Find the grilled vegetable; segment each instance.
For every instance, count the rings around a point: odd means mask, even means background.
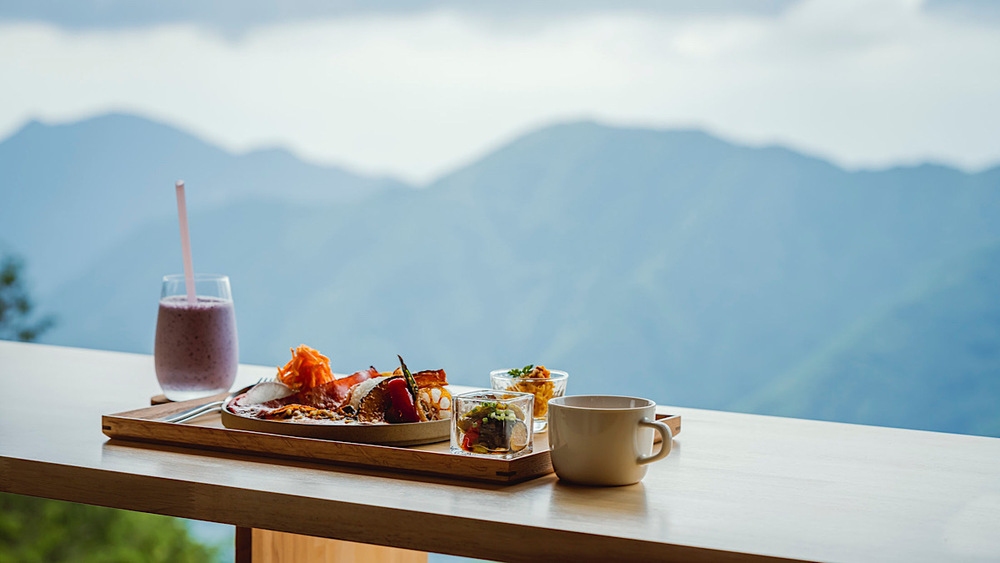
[[[386,414],[386,421],[391,423],[398,422],[419,422],[420,420],[416,404],[411,394],[408,386],[403,378],[391,378],[387,384],[387,389],[389,393],[390,402],[390,406]]]
[[[409,371],[400,355],[396,355],[400,362],[400,366],[413,400],[416,405],[416,409],[419,421],[425,421],[430,420],[429,415],[418,400],[419,392],[415,378]]]

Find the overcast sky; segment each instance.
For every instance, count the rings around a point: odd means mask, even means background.
[[[986,3],[967,0],[957,10],[929,9],[918,0],[803,0],[797,3],[770,2],[766,11],[728,10],[726,1],[703,13],[647,9],[638,1],[628,9],[549,13],[473,13],[444,8],[352,12],[249,23],[234,32],[193,17],[110,25],[78,25],[42,14],[29,17],[0,4],[0,137],[5,137],[32,118],[59,123],[111,111],[126,111],[172,123],[231,150],[283,145],[306,159],[423,181],[481,154],[517,134],[550,122],[589,118],[611,123],[660,127],[700,127],[732,140],[755,144],[780,143],[854,167],[876,167],[931,159],[973,170],[1000,163],[1000,23]]]

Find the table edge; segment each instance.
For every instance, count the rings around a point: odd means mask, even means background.
[[[254,528],[469,557],[485,557],[514,561],[536,561],[542,558],[587,560],[606,559],[611,552],[618,558],[665,561],[799,561],[770,555],[734,552],[698,546],[664,543],[492,521],[306,497],[222,485],[195,483],[173,479],[0,456],[0,491],[9,493],[228,524],[239,527]],[[462,543],[453,542],[455,537],[465,538]],[[326,514],[327,518],[316,518],[315,514]],[[407,525],[419,521],[419,528]]]

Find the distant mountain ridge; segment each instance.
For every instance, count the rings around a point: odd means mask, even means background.
[[[469,186],[492,182],[499,187],[484,192],[497,194],[501,185],[520,185],[524,168],[573,172],[558,182],[573,186],[574,194],[604,194],[603,205],[563,192],[564,202],[553,202],[542,215],[569,221],[579,217],[620,232],[610,238],[598,229],[578,233],[581,251],[572,263],[605,256],[608,271],[635,270],[625,279],[645,279],[645,293],[629,292],[618,298],[635,301],[616,305],[644,316],[656,312],[675,327],[656,339],[665,346],[658,358],[637,349],[632,357],[647,358],[639,372],[696,373],[725,384],[711,393],[735,400],[791,366],[800,349],[811,349],[859,315],[898,293],[914,277],[922,276],[964,245],[974,248],[997,237],[998,184],[990,181],[991,173],[972,175],[936,166],[928,179],[921,168],[900,168],[877,172],[848,173],[825,162],[778,148],[748,149],[700,134],[603,128],[589,123],[547,128],[474,165],[488,174],[467,181]],[[553,146],[572,142],[587,149],[567,163],[552,157]],[[677,381],[678,399],[706,405],[707,397],[688,397],[682,381]],[[513,163],[498,164],[494,161],[518,150]],[[623,293],[610,281],[602,295]],[[786,345],[776,347],[768,338],[781,338]],[[517,255],[531,255],[530,242]],[[728,378],[736,367],[741,377]],[[628,343],[643,342],[637,334]],[[486,200],[483,207],[498,206]]]
[[[420,190],[384,189],[359,200],[327,204],[245,200],[192,213],[196,266],[232,276],[245,363],[283,364],[288,347],[305,342],[330,354],[337,369],[384,368],[400,352],[411,366],[446,367],[453,382],[482,385],[490,368],[538,363],[571,371],[571,393],[610,392],[648,396],[664,404],[788,413],[789,404],[811,405],[795,415],[927,428],[927,419],[902,410],[896,419],[874,416],[893,408],[886,393],[872,393],[869,411],[851,410],[865,395],[863,378],[841,402],[826,401],[839,383],[837,357],[823,353],[862,323],[898,306],[900,297],[922,280],[942,278],[979,251],[1000,243],[1000,168],[972,175],[938,165],[852,172],[780,147],[748,148],[698,132],[614,128],[592,123],[566,123],[531,132]],[[181,269],[174,220],[145,221],[98,260],[85,275],[54,293],[50,305],[68,319],[48,337],[50,342],[150,352],[159,275]],[[951,386],[941,409],[961,409],[982,399],[1000,400],[988,369],[966,374],[979,383]],[[925,321],[928,333],[951,331],[938,356],[962,354],[969,337],[1000,347],[986,337],[999,322],[985,308],[972,333]],[[885,324],[902,343],[880,352],[879,363],[905,369],[910,340],[901,323]],[[942,430],[993,433],[992,427],[945,413],[931,427]],[[934,386],[913,384],[914,405],[930,404]],[[822,382],[814,386],[788,385],[796,374]],[[860,339],[845,353],[864,353]]]
[[[737,406],[744,410],[789,416],[1000,436],[1000,411],[997,400],[1000,395],[1000,244],[972,253],[946,272],[933,277],[890,309],[853,327],[779,380]]]
[[[304,163],[280,148],[234,155],[169,126],[135,116],[112,114],[63,125],[47,125],[33,121],[0,143],[0,170],[4,170],[3,191],[7,205],[0,206],[0,239],[18,251],[31,257],[30,271],[43,292],[74,274],[133,229],[156,217],[168,217],[176,213],[171,186],[176,179],[186,180],[191,196],[187,199],[193,209],[204,209],[246,199],[259,198],[305,203],[327,203],[356,201],[379,191],[406,188],[405,184],[391,178],[368,178],[337,168]]]

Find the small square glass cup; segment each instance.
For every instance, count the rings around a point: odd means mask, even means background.
[[[533,429],[534,433],[546,432],[547,426],[548,400],[565,395],[568,378],[568,373],[564,371],[550,370],[550,378],[513,377],[509,375],[509,369],[495,370],[490,373],[491,388],[495,390],[529,393],[534,396],[533,416],[534,420]]]
[[[465,455],[511,459],[531,452],[533,444],[532,416],[534,396],[528,393],[502,392],[483,390],[453,396],[452,415],[451,452]]]

